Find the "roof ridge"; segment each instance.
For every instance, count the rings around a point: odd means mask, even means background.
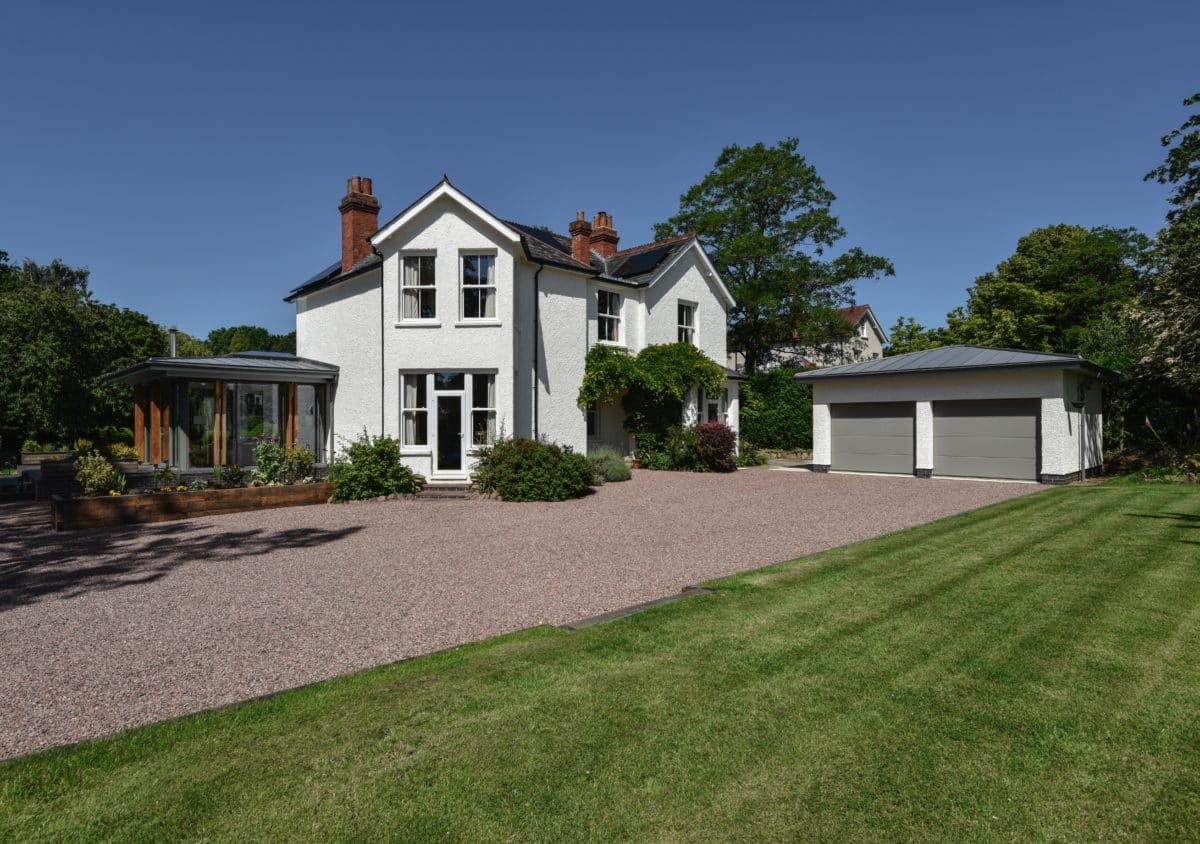
[[[696,237],[696,232],[693,231],[677,235],[617,251],[611,257],[620,257],[642,251],[655,248]]]
[[[1084,359],[1081,355],[1070,353],[1037,351],[1026,349],[1021,349],[1010,347],[997,347],[974,344],[948,344],[950,345],[935,348],[971,348],[992,351],[1000,351],[1056,357],[1060,357],[1070,359]],[[932,351],[935,349],[930,349],[922,351]],[[917,352],[909,354],[916,354]]]

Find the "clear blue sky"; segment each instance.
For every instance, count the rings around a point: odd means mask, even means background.
[[[338,257],[340,232],[336,206],[352,173],[372,176],[386,219],[447,173],[461,188],[502,216],[564,229],[576,209],[612,212],[624,245],[649,240],[651,225],[675,212],[679,195],[707,172],[723,145],[794,136],[839,199],[835,204],[852,243],[894,260],[897,276],[858,288],[888,327],[900,313],[938,324],[974,278],[1011,252],[1018,236],[1038,226],[1060,222],[1159,228],[1165,191],[1140,179],[1162,157],[1157,139],[1185,117],[1181,99],[1200,88],[1200,4],[1193,2],[803,3],[480,3],[9,3],[1,16],[0,93],[6,127],[0,135],[0,248],[12,255],[89,266],[95,294],[201,336],[217,325],[247,322],[290,331],[294,312],[280,299],[289,289]]]

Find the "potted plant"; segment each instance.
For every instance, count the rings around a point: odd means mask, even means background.
[[[134,446],[123,443],[114,443],[107,447],[108,456],[113,462],[118,471],[126,474],[136,472],[139,467],[139,452]]]

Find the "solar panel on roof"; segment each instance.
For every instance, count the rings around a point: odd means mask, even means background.
[[[643,274],[652,270],[668,256],[677,244],[673,244],[630,255],[617,269],[614,274],[619,278],[626,278]]]

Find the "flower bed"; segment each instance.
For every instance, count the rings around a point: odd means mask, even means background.
[[[250,510],[327,503],[332,495],[333,487],[331,483],[307,483],[290,485],[201,490],[134,495],[69,498],[56,497],[51,500],[51,522],[54,530],[61,531],[166,521],[232,513]]]

